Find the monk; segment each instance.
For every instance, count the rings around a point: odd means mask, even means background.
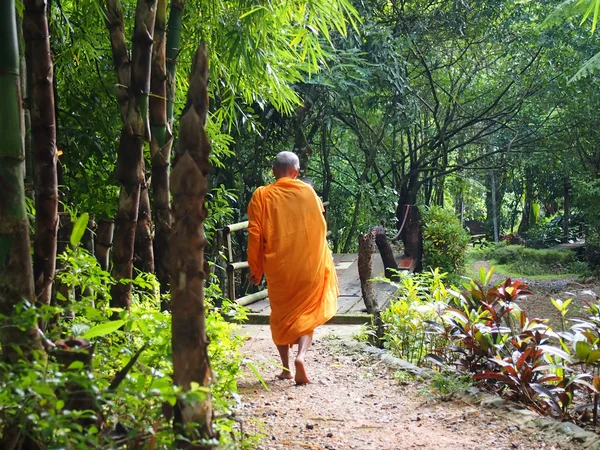
[[[283,369],[278,379],[295,379],[296,384],[305,384],[310,382],[305,365],[305,355],[311,343],[314,329],[326,322],[336,313],[338,292],[337,278],[332,257],[326,241],[326,224],[323,214],[323,206],[312,187],[296,178],[299,172],[299,159],[294,153],[285,151],[278,154],[273,164],[273,171],[276,181],[255,191],[248,207],[248,260],[250,271],[249,279],[254,284],[259,284],[264,273],[267,283],[271,309],[270,326],[273,340],[280,354]],[[289,359],[289,349],[296,343],[298,347],[295,362],[295,376],[290,372]]]

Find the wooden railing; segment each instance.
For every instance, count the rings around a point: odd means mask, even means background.
[[[228,263],[226,268],[227,276],[227,295],[230,300],[234,301],[240,305],[245,306],[252,304],[268,297],[268,289],[261,290],[261,291],[238,298],[236,298],[235,285],[235,272],[249,267],[248,261],[233,262],[232,233],[243,230],[248,228],[248,221],[244,221],[228,225],[223,228],[224,237],[227,247],[227,259]],[[323,205],[326,211],[329,202],[324,202]],[[327,231],[327,237],[331,236],[331,231]]]

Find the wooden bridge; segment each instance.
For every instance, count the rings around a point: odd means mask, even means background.
[[[332,324],[359,324],[370,323],[372,317],[367,313],[361,290],[361,284],[358,271],[358,254],[334,254],[333,257],[338,278],[339,293],[337,314],[328,322]],[[267,289],[238,298],[235,291],[235,272],[249,267],[246,261],[241,262],[230,262],[227,267],[227,293],[229,298],[248,308],[248,324],[269,324],[270,306]],[[395,289],[391,284],[381,281],[372,281],[376,300],[381,311],[386,308]],[[233,261],[233,254],[231,233],[246,229],[249,222],[242,222],[224,227],[225,241],[227,245],[227,254],[229,261]],[[371,260],[373,278],[384,277],[384,268],[381,258],[378,253],[372,253]]]

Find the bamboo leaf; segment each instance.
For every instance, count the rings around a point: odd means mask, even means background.
[[[82,335],[83,338],[88,339],[112,333],[116,331],[124,325],[126,324],[127,320],[114,320],[116,321],[111,321],[95,326],[91,328]]]
[[[77,246],[81,241],[86,230],[89,219],[89,213],[84,213],[78,218],[73,227],[73,230],[70,237],[70,242],[73,247]]]

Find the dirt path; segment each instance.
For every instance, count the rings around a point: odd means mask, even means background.
[[[399,383],[390,369],[378,360],[374,360],[365,355],[352,355],[339,344],[339,339],[348,339],[357,328],[346,326],[327,326],[319,328],[315,334],[315,342],[308,355],[307,362],[313,382],[305,386],[296,386],[293,382],[275,380],[277,357],[267,326],[245,326],[244,331],[249,337],[244,347],[244,353],[256,366],[269,387],[267,392],[248,369],[246,379],[240,382],[240,392],[243,404],[241,414],[245,429],[251,433],[264,435],[256,450],[287,449],[357,449],[361,450],[406,449],[575,449],[584,448],[564,438],[558,443],[538,430],[526,426],[507,411],[484,408],[463,400],[444,402],[422,396],[423,382],[413,381],[407,384]],[[342,336],[333,340],[331,335]]]

